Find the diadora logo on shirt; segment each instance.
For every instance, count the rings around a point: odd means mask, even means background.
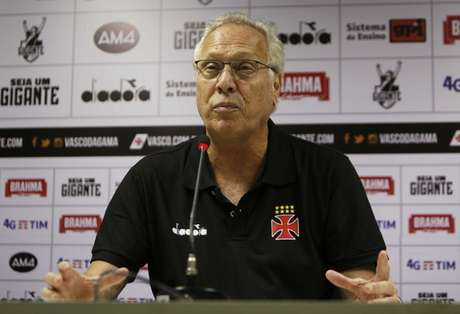
[[[299,218],[295,217],[295,210],[294,205],[282,205],[278,206],[275,206],[275,213],[274,217],[271,221],[271,236],[276,240],[295,240],[300,236],[299,227]]]
[[[177,224],[172,228],[173,235],[174,234],[181,236],[189,236],[190,234],[190,229],[181,227],[179,223],[175,223]],[[207,234],[207,230],[205,227],[200,224],[194,224],[193,231],[193,235],[196,236],[206,236]]]

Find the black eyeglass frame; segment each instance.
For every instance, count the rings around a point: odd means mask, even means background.
[[[201,60],[196,60],[193,62],[196,70],[199,72],[206,78],[206,74],[205,76],[197,65],[201,62],[214,62],[218,64],[222,64],[222,66],[220,70],[217,74],[216,76],[208,78],[206,79],[214,79],[220,76],[224,69],[226,64],[229,64],[232,72],[234,76],[240,79],[242,79],[235,72],[235,68],[232,64],[241,63],[239,64],[246,62],[253,62],[257,64],[256,70],[254,73],[247,77],[243,77],[243,79],[246,78],[250,77],[254,75],[261,69],[266,68],[270,69],[276,73],[278,73],[278,72],[274,67],[257,60],[253,59],[245,59],[229,61],[224,61],[213,59],[199,59]]]

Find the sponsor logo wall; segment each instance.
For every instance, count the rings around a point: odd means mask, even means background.
[[[297,137],[348,153],[353,160],[373,208],[375,217],[388,246],[393,276],[405,303],[460,303],[460,241],[458,224],[460,217],[460,25],[460,3],[455,1],[382,0],[377,3],[369,0],[286,0],[281,4],[274,0],[240,0],[229,3],[222,0],[133,0],[129,2],[104,0],[27,0],[20,2],[0,1],[0,220],[0,300],[36,300],[43,285],[41,279],[46,272],[55,271],[58,261],[67,260],[80,271],[89,264],[91,246],[99,227],[107,204],[129,168],[139,157],[185,141],[203,132],[195,106],[195,72],[192,65],[193,50],[208,20],[227,11],[239,11],[274,22],[287,55],[279,104],[273,118],[285,131]],[[136,280],[119,296],[122,302],[152,302],[149,286]]]
[[[370,201],[379,227],[389,248],[389,255],[392,262],[392,276],[400,283],[402,297],[406,302],[417,303],[450,303],[459,301],[457,292],[454,287],[458,287],[460,275],[457,267],[460,257],[460,243],[458,234],[459,204],[459,190],[460,168],[458,164],[447,166],[438,166],[429,164],[390,166],[379,165],[367,166],[357,166],[357,170]],[[441,283],[447,283],[444,287]]]

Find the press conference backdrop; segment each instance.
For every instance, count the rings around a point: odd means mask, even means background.
[[[181,142],[203,132],[195,107],[195,86],[192,62],[194,46],[211,18],[229,11],[239,11],[274,22],[285,46],[286,64],[280,103],[272,118],[288,132],[304,139],[340,150],[349,155],[355,165],[370,199],[379,226],[388,245],[393,277],[405,302],[458,302],[460,298],[460,35],[460,1],[283,0],[164,0],[47,0],[0,0],[0,216],[0,299],[37,299],[43,284],[41,280],[46,272],[55,271],[58,261],[67,260],[80,272],[89,265],[91,246],[109,200],[129,167],[144,155]],[[119,296],[122,302],[150,302],[153,298],[147,285],[135,281]],[[147,276],[146,266],[140,273]],[[275,241],[276,235],[266,234]]]

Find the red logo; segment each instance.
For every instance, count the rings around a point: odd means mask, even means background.
[[[394,19],[390,20],[390,42],[395,43],[426,42],[426,19]]]
[[[297,218],[294,219],[295,215],[293,214],[281,214],[279,215],[275,215],[271,222],[271,236],[277,240],[296,240],[295,236],[299,237],[299,219]]]
[[[447,233],[455,233],[455,226],[454,219],[453,215],[449,214],[414,214],[409,217],[409,233],[415,233],[418,231],[426,232],[447,231]]]
[[[329,100],[329,78],[327,77],[325,72],[289,72],[283,74],[283,82],[280,97],[286,99],[300,99],[306,97],[318,97],[320,101],[325,101]]]
[[[68,231],[80,232],[87,231],[93,231],[97,232],[100,226],[101,222],[101,217],[98,215],[62,215],[59,221],[59,233],[65,233]]]
[[[360,178],[364,188],[365,188],[366,193],[370,194],[381,193],[385,193],[389,195],[394,195],[394,181],[392,177],[390,176],[361,176]]]
[[[37,194],[42,197],[46,197],[47,193],[47,184],[45,179],[24,179],[10,179],[6,181],[5,188],[5,197],[10,197],[13,195],[26,195]]]
[[[460,146],[460,130],[456,130],[456,131],[451,140],[450,145],[451,146]]]
[[[444,44],[453,44],[455,40],[460,40],[460,16],[447,16],[447,18],[444,22],[443,24],[444,34]]]

